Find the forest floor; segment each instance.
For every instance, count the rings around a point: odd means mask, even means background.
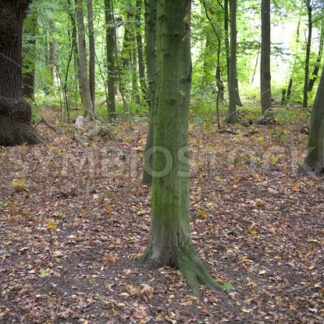
[[[199,254],[216,280],[231,283],[236,290],[225,292],[202,287],[202,296],[199,300],[193,296],[181,273],[171,267],[149,270],[137,262],[136,258],[143,254],[148,243],[150,227],[150,188],[141,184],[143,151],[147,130],[146,121],[134,122],[132,130],[126,122],[110,126],[116,140],[106,140],[97,136],[85,144],[75,139],[76,131],[72,125],[56,125],[56,133],[41,123],[37,130],[51,140],[46,145],[0,148],[0,323],[224,323],[324,323],[323,289],[324,181],[308,173],[300,173],[297,164],[305,157],[307,137],[301,130],[307,123],[301,112],[298,120],[270,126],[234,126],[235,134],[218,132],[215,124],[209,129],[204,122],[190,123],[191,165],[191,204],[192,238]],[[49,109],[44,109],[43,113],[50,122]]]

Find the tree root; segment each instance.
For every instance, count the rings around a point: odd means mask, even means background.
[[[231,290],[235,288],[232,285],[227,283],[219,282],[212,278],[207,269],[199,257],[192,244],[187,247],[180,248],[174,257],[169,260],[173,260],[176,259],[176,264],[173,264],[174,262],[164,264],[152,259],[151,246],[149,246],[146,252],[139,260],[140,263],[145,264],[147,268],[154,268],[164,266],[174,266],[180,270],[185,278],[192,290],[193,294],[199,298],[201,295],[199,285],[207,285],[209,288],[219,290]]]

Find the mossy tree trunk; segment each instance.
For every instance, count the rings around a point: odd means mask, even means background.
[[[314,102],[311,116],[310,131],[308,141],[308,152],[304,162],[306,167],[310,168],[314,173],[319,175],[324,173],[324,67],[323,69],[319,86],[317,90],[316,98]]]
[[[148,91],[147,95],[149,106],[149,129],[146,142],[144,159],[143,184],[150,185],[152,184],[151,165],[151,149],[153,145],[153,121],[154,111],[155,95],[157,75],[156,58],[156,27],[157,5],[157,1],[145,0],[145,26],[146,48],[145,47],[146,55],[147,74],[148,84]]]
[[[191,79],[190,32],[190,0],[157,0],[157,83],[153,122],[154,126],[153,147],[152,215],[151,222],[151,235],[148,249],[142,260],[151,266],[163,266],[167,265],[178,267],[182,272],[193,290],[194,294],[199,295],[198,283],[207,284],[212,287],[217,287],[217,283],[212,279],[196,252],[191,241],[189,211],[189,169],[188,146],[188,114]]]
[[[31,107],[27,102],[23,100],[22,83],[22,39],[23,23],[30,0],[15,1],[11,0],[2,0],[0,3],[0,145],[6,146],[13,145],[19,145],[24,143],[37,144],[46,140],[34,132],[31,126]]]

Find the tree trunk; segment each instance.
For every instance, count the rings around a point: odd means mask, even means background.
[[[294,61],[292,70],[290,79],[289,80],[287,91],[287,100],[290,100],[292,90],[293,80],[295,69],[297,57],[297,53],[295,53]],[[296,40],[296,44],[300,43],[299,42],[300,28],[300,17],[297,25]]]
[[[150,170],[152,169],[151,162],[151,149],[153,145],[153,121],[155,101],[155,95],[157,75],[156,66],[156,28],[157,6],[157,1],[145,0],[145,18],[146,54],[147,75],[148,83],[148,92],[149,114],[149,129],[145,149],[144,159],[143,184],[152,185],[152,178]]]
[[[190,0],[157,0],[157,65],[158,73],[156,95],[156,104],[154,110],[154,143],[153,166],[151,238],[147,252],[142,260],[152,266],[176,266],[181,270],[193,290],[195,295],[199,295],[198,282],[216,288],[217,284],[211,277],[197,254],[191,241],[189,211],[189,172],[188,149],[188,114],[191,78],[190,37]]]
[[[141,16],[142,0],[136,0],[136,14],[135,18],[137,26],[136,27],[136,36],[137,50],[138,60],[139,78],[141,89],[142,95],[145,101],[147,100],[146,95],[147,89],[146,91],[145,72],[144,58],[143,51],[142,39],[141,30]]]
[[[26,19],[24,25],[24,35],[26,35],[26,39],[23,43],[23,96],[30,99],[34,99],[34,92],[35,70],[36,43],[36,39],[37,19],[35,14],[30,14]]]
[[[236,110],[236,105],[238,105],[237,98],[238,88],[237,75],[236,58],[237,40],[236,17],[236,0],[230,0],[230,16],[231,26],[230,30],[231,34],[230,43],[230,47],[231,53],[230,60],[229,83],[228,81],[229,89],[229,108],[228,115],[225,120],[226,123],[234,123],[238,122]]]
[[[25,0],[19,1],[3,0],[0,3],[0,145],[6,146],[11,145],[19,145],[24,143],[35,144],[45,141],[45,139],[35,133],[31,127],[31,107],[27,102],[23,100],[22,83],[22,39],[23,23],[30,0]]]
[[[75,17],[74,10],[72,9],[71,2],[70,0],[67,0],[68,5],[70,9],[68,13],[71,22],[72,28],[72,41],[73,53],[74,61],[75,77],[77,81],[76,84],[76,94],[78,90],[79,92],[82,98],[81,82],[80,84],[81,79],[79,66],[80,66],[78,49],[77,38],[77,33]],[[78,96],[75,100],[77,101]]]
[[[228,11],[229,5],[229,0],[224,0],[224,21],[225,39],[225,47],[226,59],[227,77],[227,82],[229,85],[229,81],[230,77],[229,78],[230,72],[230,55],[229,36],[229,15]]]
[[[319,86],[317,92],[314,103],[311,116],[310,131],[308,141],[308,152],[304,162],[306,167],[310,168],[315,174],[319,175],[324,173],[324,67],[323,69]]]
[[[271,71],[270,67],[271,49],[271,19],[270,15],[271,9],[270,0],[262,0],[261,5],[261,50],[260,73],[261,73],[260,78],[261,102],[262,114],[265,118],[262,120],[268,123],[273,122],[271,99]]]
[[[310,2],[310,0],[306,1],[307,5],[308,17],[308,36],[306,50],[305,69],[304,91],[303,96],[303,108],[307,107],[308,103],[308,92],[309,72],[310,52],[311,51],[312,31],[312,8]]]
[[[78,34],[79,56],[79,60],[80,80],[82,92],[82,97],[84,108],[84,115],[90,119],[93,119],[94,115],[92,100],[91,101],[90,86],[88,76],[88,70],[85,36],[84,24],[83,5],[83,0],[75,0],[76,9],[76,17]]]
[[[308,91],[311,92],[315,83],[316,82],[320,67],[322,56],[324,41],[324,26],[322,22],[321,30],[319,46],[319,48],[316,62],[312,76],[312,80],[311,78],[308,85]]]
[[[115,82],[116,78],[115,71],[115,63],[116,41],[116,36],[114,16],[113,9],[113,0],[104,0],[105,8],[105,12],[106,34],[106,49],[107,61],[108,83],[108,99],[107,103],[108,107],[108,114],[110,118],[115,119],[116,117],[115,92]]]
[[[87,0],[88,21],[89,37],[89,83],[91,99],[93,107],[92,106],[93,112],[94,114],[95,112],[95,41],[94,34],[93,13],[93,7],[92,0]]]

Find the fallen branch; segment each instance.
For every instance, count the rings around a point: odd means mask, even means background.
[[[252,130],[248,132],[244,133],[239,132],[231,129],[229,128],[223,128],[219,130],[219,133],[227,133],[235,135],[248,136],[250,136],[254,134],[256,134],[259,132],[256,130]]]
[[[37,127],[42,123],[43,123],[49,128],[55,132],[57,131],[55,127],[51,126],[43,117],[41,120],[39,120],[33,128],[35,131]]]

